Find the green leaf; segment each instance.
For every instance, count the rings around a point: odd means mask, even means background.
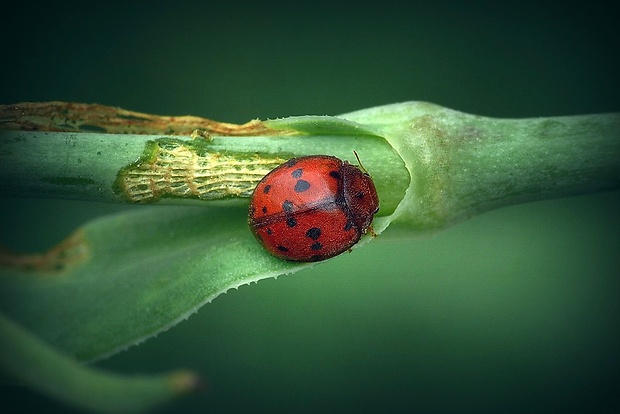
[[[403,162],[384,138],[373,133],[361,125],[335,117],[296,117],[267,122],[287,131],[285,135],[239,137],[235,136],[183,137],[94,133],[79,133],[0,130],[0,195],[15,197],[64,198],[97,201],[176,204],[199,200],[203,206],[205,201],[234,198],[247,198],[260,179],[273,168],[292,157],[315,154],[329,154],[355,163],[354,150],[358,153],[369,173],[374,177],[381,199],[381,215],[391,214],[400,202],[409,182],[409,176]]]
[[[0,314],[0,366],[11,378],[75,407],[101,413],[119,413],[143,411],[166,402],[179,395],[194,391],[201,387],[201,381],[195,374],[185,371],[174,372],[165,375],[124,377],[86,368],[72,359],[58,352]]]
[[[310,135],[326,135],[373,136],[378,137],[382,136],[378,132],[359,123],[350,121],[340,117],[316,116],[297,116],[265,121],[263,124],[270,128],[284,130],[292,130]]]
[[[50,262],[46,270],[33,272],[26,267],[3,270],[1,277],[0,303],[4,312],[56,347],[82,360],[92,360],[140,342],[188,317],[206,303],[227,290],[265,278],[295,271],[307,266],[283,261],[266,254],[250,233],[246,223],[247,207],[244,203],[230,203],[218,208],[204,208],[192,206],[156,206],[104,217],[90,222],[63,244],[62,249],[46,259]]]

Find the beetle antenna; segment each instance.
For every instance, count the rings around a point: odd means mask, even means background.
[[[368,174],[368,172],[364,166],[363,165],[358,154],[354,149],[353,152],[355,156],[360,167],[364,173]]]

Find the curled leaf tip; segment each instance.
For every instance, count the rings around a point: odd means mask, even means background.
[[[188,394],[198,392],[204,392],[207,388],[207,384],[204,378],[191,371],[184,370],[174,372],[169,375],[169,382],[170,388],[173,394],[180,395]]]

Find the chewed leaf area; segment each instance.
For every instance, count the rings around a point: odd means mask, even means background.
[[[228,154],[210,150],[201,138],[190,140],[164,138],[148,142],[141,158],[120,171],[114,187],[127,201],[135,203],[147,203],[156,201],[162,198],[188,198],[204,200],[211,200],[235,197],[249,197],[259,180],[267,173],[286,160],[280,157],[259,157],[255,154]]]
[[[43,253],[17,253],[0,246],[0,266],[22,270],[41,274],[60,273],[66,272],[72,269],[76,266],[88,260],[89,254],[89,247],[85,239],[82,231],[77,231],[60,243]]]

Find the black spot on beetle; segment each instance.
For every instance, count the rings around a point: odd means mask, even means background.
[[[338,180],[341,178],[341,175],[339,171],[334,170],[329,173],[329,176]]]
[[[271,228],[267,228],[266,231],[266,232],[268,235],[272,235],[273,233],[272,229]]]
[[[288,217],[286,220],[286,223],[288,227],[294,227],[298,224],[297,223],[296,219],[292,217]]]
[[[349,220],[346,224],[344,228],[345,231],[348,231],[352,229],[354,224],[353,223],[353,222]]]
[[[267,213],[267,208],[268,207],[264,206],[262,208],[262,213],[265,214]]]
[[[320,242],[316,242],[311,245],[311,250],[315,251],[320,250],[323,248],[322,244]]]
[[[263,189],[263,193],[265,194],[269,193],[271,186],[272,185],[266,185]]]
[[[282,205],[283,212],[284,211],[290,213],[293,209],[293,203],[289,200],[285,200]]]
[[[364,192],[360,191],[355,194],[355,198],[360,199],[364,198],[365,194]]]
[[[309,189],[310,188],[310,184],[308,181],[302,180],[301,179],[297,181],[295,186],[294,189],[295,192],[300,193],[305,191]]]
[[[303,173],[303,169],[299,168],[297,169],[296,169],[291,173],[292,177],[296,178],[297,179],[301,177]]]
[[[312,227],[306,232],[306,236],[314,240],[318,239],[321,235],[321,229],[316,227]]]
[[[279,245],[277,245],[276,248],[281,251],[284,252],[288,252],[289,250],[289,249],[283,246]]]
[[[286,162],[287,167],[294,167],[292,166],[296,165],[297,161],[296,159],[291,159]]]

